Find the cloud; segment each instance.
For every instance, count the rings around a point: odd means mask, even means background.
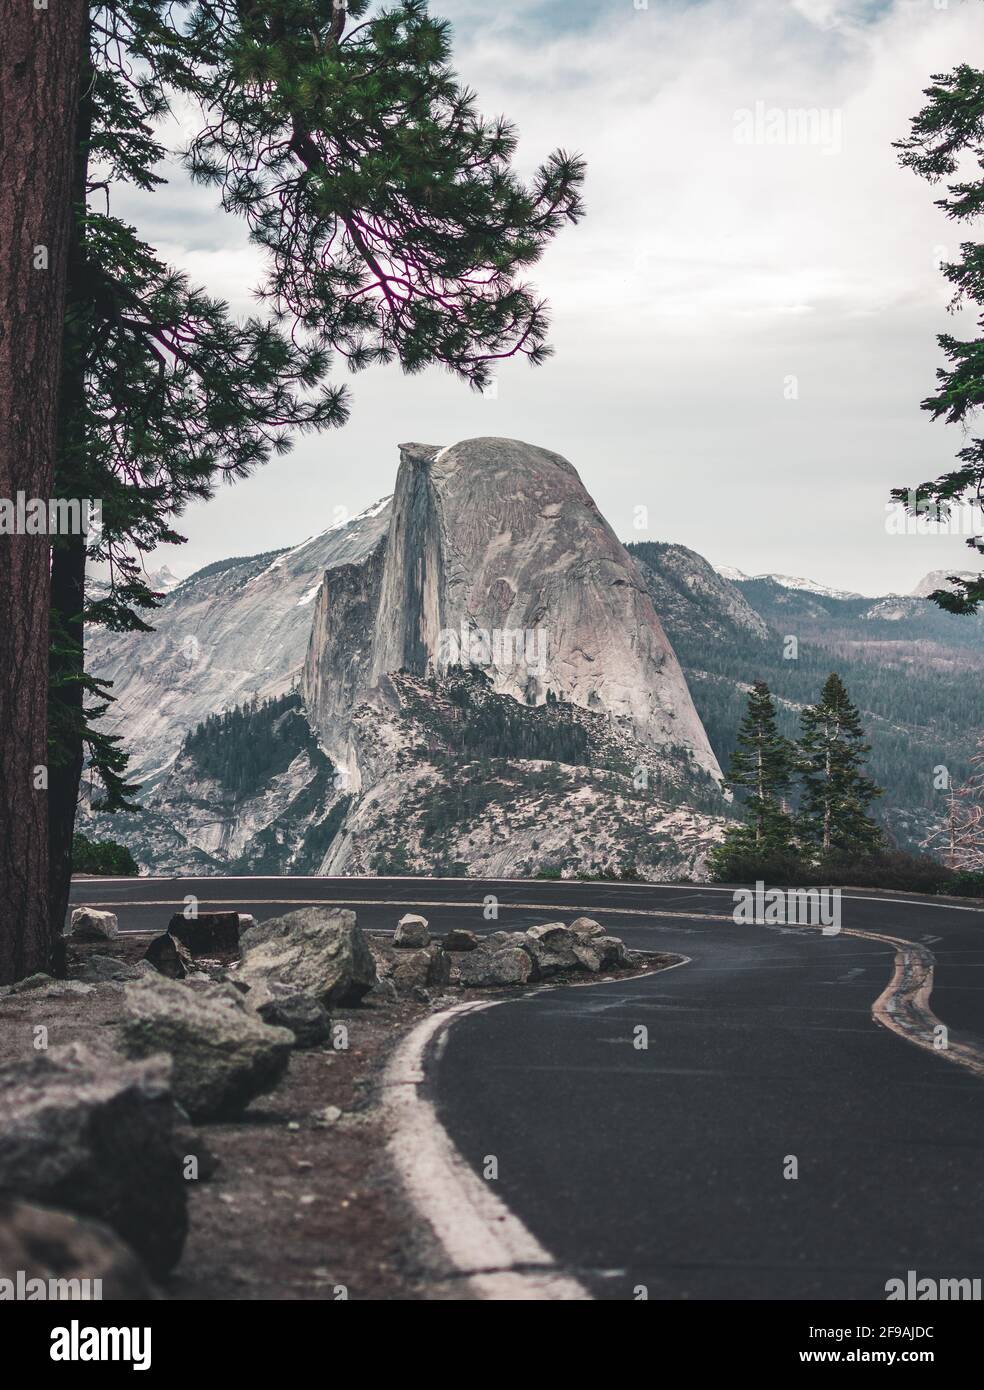
[[[841,588],[908,590],[924,570],[968,563],[960,542],[886,537],[883,504],[890,486],[942,471],[958,442],[920,416],[917,402],[933,388],[935,333],[950,328],[937,260],[956,236],[933,205],[934,191],[898,166],[891,143],[905,133],[930,77],[975,52],[979,15],[972,4],[817,0],[637,4],[618,0],[602,5],[434,0],[455,26],[455,66],[489,113],[506,111],[520,129],[519,159],[527,172],[558,144],[585,154],[589,167],[586,222],[562,233],[532,276],[552,301],[557,357],[538,373],[514,364],[502,369],[497,399],[482,399],[436,370],[408,380],[392,369],[355,377],[353,421],[331,438],[302,441],[295,455],[188,515],[192,546],[167,561],[185,563],[289,542],[338,502],[355,510],[391,488],[398,439],[422,438],[439,444],[482,433],[526,438],[568,455],[623,537],[675,539],[747,571],[803,571]],[[239,226],[215,211],[213,194],[178,184],[133,208],[175,261],[247,312],[261,265]],[[651,532],[632,537],[631,518],[636,504],[649,506]],[[753,114],[752,140],[738,139],[743,113]]]

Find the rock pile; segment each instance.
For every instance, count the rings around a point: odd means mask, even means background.
[[[404,917],[397,926],[391,946],[373,944],[382,979],[391,982],[399,994],[415,993],[446,984],[468,987],[506,987],[547,980],[561,974],[599,972],[627,967],[636,962],[619,938],[607,935],[599,923],[584,916],[567,925],[557,921],[519,931],[497,930],[483,937],[464,928],[452,928],[441,941],[431,939],[427,919],[415,915]]]

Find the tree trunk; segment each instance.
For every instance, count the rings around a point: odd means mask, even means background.
[[[83,765],[84,643],[83,607],[85,602],[86,536],[59,537],[53,547],[51,567],[51,603],[54,642],[49,659],[49,712],[54,746],[48,793],[49,907],[52,933],[62,932],[68,905],[71,884],[73,839]],[[66,301],[74,331],[66,327],[63,346],[59,415],[59,442],[55,482],[56,495],[86,501],[85,338],[90,315],[84,232],[81,217],[85,211],[92,126],[91,85],[94,77],[90,52],[89,13],[80,36],[80,81],[71,197],[74,211],[69,246]]]
[[[84,597],[86,554],[84,538],[73,537],[53,551],[51,578],[51,609],[60,615],[60,636],[65,642],[65,649],[50,657],[50,673],[53,681],[49,693],[52,715],[61,733],[58,739],[58,757],[50,766],[48,799],[49,813],[49,907],[52,934],[62,931],[67,911],[71,883],[73,838],[83,763],[82,718],[84,688],[75,677],[81,674],[84,660],[82,612]]]
[[[0,500],[51,499],[57,437],[60,366],[71,206],[80,40],[88,10],[84,0],[49,0],[51,9],[35,9],[44,0],[0,0],[0,226]],[[0,535],[0,984],[50,967],[54,946],[49,914],[46,780],[49,575],[48,535]]]

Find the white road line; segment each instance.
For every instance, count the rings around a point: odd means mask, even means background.
[[[279,906],[342,906],[346,907],[373,906],[451,908],[483,907],[482,902],[461,902],[414,899],[307,899],[294,897],[289,899],[268,899],[198,898],[199,907],[207,905],[251,906],[255,908],[268,905]],[[569,912],[597,912],[607,915],[638,916],[720,922],[735,926],[733,918],[703,913],[694,913],[642,908],[590,907],[576,904],[532,903],[498,903],[498,911],[521,910]],[[184,907],[184,899],[174,900],[150,900],[118,901],[114,903],[73,903],[73,907],[83,906],[94,907]]]
[[[583,1301],[592,1299],[586,1288],[559,1269],[554,1260],[504,1202],[470,1168],[439,1121],[433,1103],[421,1092],[425,1081],[424,1056],[431,1043],[440,1047],[452,1022],[465,1013],[495,1007],[506,999],[461,1003],[425,1019],[410,1032],[392,1056],[383,1076],[383,1104],[394,1129],[387,1148],[411,1201],[435,1233],[453,1266],[464,1276],[468,1290],[480,1299],[518,1301]]]

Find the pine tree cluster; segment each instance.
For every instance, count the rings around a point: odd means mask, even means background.
[[[814,866],[834,856],[866,857],[884,848],[884,834],[868,813],[871,803],[883,793],[864,770],[870,747],[866,742],[860,716],[838,674],[829,674],[817,702],[802,710],[800,736],[796,742],[780,733],[773,696],[764,680],[754,682],[729,768],[727,786],[741,795],[743,821],[727,833],[724,842],[711,856],[718,877],[731,877],[736,865],[798,860]]]

